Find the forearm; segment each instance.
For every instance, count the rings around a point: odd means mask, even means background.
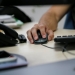
[[[41,24],[49,26],[49,29],[50,27],[52,31],[53,29],[53,31],[57,29],[57,25],[58,23],[61,19],[67,12],[69,9],[71,5],[55,5],[51,7],[41,18],[39,22],[39,24]]]
[[[41,18],[39,22],[39,24],[47,25],[50,29],[54,31],[55,30],[57,29],[57,20],[54,13],[50,12],[46,12]]]
[[[54,12],[57,20],[59,22],[62,18],[71,8],[72,4],[68,4],[64,5],[56,5],[52,6],[52,8],[47,11],[49,12]]]

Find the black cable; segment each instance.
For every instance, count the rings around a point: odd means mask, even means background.
[[[73,55],[75,55],[75,53],[73,53],[69,52],[65,47],[64,50],[65,51],[70,54]]]
[[[64,52],[62,52],[66,59],[68,59],[66,55],[65,56]]]
[[[52,47],[47,46],[43,44],[40,44],[43,46],[51,49],[55,49],[59,48],[63,49],[62,52],[66,51],[65,50],[64,48],[68,45],[67,44],[66,42],[64,46]]]
[[[73,53],[69,52],[66,48],[67,47],[69,43],[67,43],[62,47],[63,46],[55,47],[50,47],[43,44],[40,44],[43,46],[48,48],[53,49],[61,48],[63,53],[64,51],[65,53],[65,51],[70,54],[73,55],[75,55],[75,53]]]
[[[62,50],[62,52],[68,51],[66,52],[72,55],[75,55],[75,54],[70,52],[65,48],[67,47],[69,43],[65,43],[65,44],[62,48],[61,46],[59,47],[50,47],[43,44],[41,44],[42,46],[52,49],[61,48]],[[64,56],[67,58],[65,55]],[[41,37],[40,36],[40,38],[41,38]],[[41,43],[41,40],[40,41]]]
[[[62,50],[62,52],[66,59],[68,59],[66,55],[63,53],[66,51],[65,48],[67,45],[66,43],[62,48],[61,46],[57,47],[50,47],[43,44],[41,44],[42,46],[52,49],[61,48]]]
[[[61,48],[63,47],[50,47],[43,44],[41,44],[42,46],[52,49]]]

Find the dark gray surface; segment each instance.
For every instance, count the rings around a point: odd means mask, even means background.
[[[2,63],[0,63],[0,70],[10,69],[20,67],[29,65],[28,64],[28,63],[25,57],[22,56],[17,54],[12,54],[13,56],[17,58],[17,60],[12,62]]]
[[[53,63],[42,65],[32,67],[24,68],[20,68],[12,70],[3,71],[1,72],[0,70],[0,75],[75,75],[75,59],[70,59],[72,60],[68,60],[59,62]]]

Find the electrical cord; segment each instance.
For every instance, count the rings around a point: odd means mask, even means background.
[[[67,60],[68,58],[63,51],[62,53]]]
[[[64,47],[50,47],[43,44],[40,44],[43,46],[51,49],[62,48]]]
[[[56,49],[61,48],[63,53],[66,49],[64,48],[68,45],[66,43],[64,46],[52,47],[47,46],[43,44],[41,44],[42,46],[52,49]]]
[[[62,50],[62,52],[65,58],[68,59],[66,55],[65,56],[64,51],[66,51],[65,48],[67,45],[66,43],[62,48],[62,46],[56,47],[50,47],[43,44],[41,44],[42,46],[52,49],[57,49],[61,48]]]
[[[64,49],[64,51],[65,51],[70,54],[73,55],[75,55],[75,53],[72,53],[70,52],[66,49],[67,45]]]
[[[52,49],[56,49],[61,48],[62,50],[62,52],[66,52],[72,55],[75,55],[75,53],[72,53],[70,52],[66,49],[69,44],[70,43],[66,43],[64,46],[54,47],[50,47],[43,44],[41,44],[42,46]]]
[[[70,52],[65,48],[67,47],[69,43],[65,43],[65,45],[61,47],[62,46],[56,47],[50,47],[45,45],[41,43],[42,46],[52,49],[54,49],[61,48],[62,50],[62,52],[66,52],[65,51],[70,54],[73,55],[75,55],[75,54]],[[67,59],[68,59],[66,55],[64,53],[63,54],[66,58]],[[39,41],[41,42],[41,40]],[[41,38],[41,37],[40,36],[40,38]]]
[[[67,49],[64,48],[68,45],[66,44],[62,47],[50,47],[45,45],[41,43],[41,39],[40,41],[41,45],[48,48],[52,49],[56,49],[61,48],[62,49],[62,53],[63,52]],[[63,56],[64,55],[66,59],[68,59],[66,55],[63,53]],[[38,37],[41,38],[41,37],[42,36]]]

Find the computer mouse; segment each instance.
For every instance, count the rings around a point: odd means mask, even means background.
[[[48,34],[46,34],[46,38],[42,38],[42,36],[40,30],[37,30],[38,39],[36,40],[35,41],[33,37],[33,40],[34,44],[43,44],[47,43],[48,39]]]

